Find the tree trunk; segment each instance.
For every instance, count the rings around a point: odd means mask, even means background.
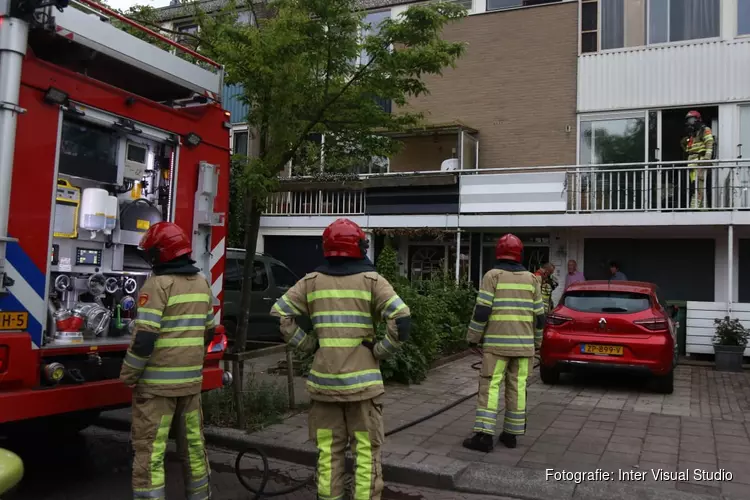
[[[245,248],[246,252],[243,273],[240,311],[235,336],[235,344],[234,349],[237,354],[246,350],[247,337],[251,307],[251,294],[254,275],[254,258],[256,251],[260,220],[263,211],[252,194],[246,193],[245,214],[246,229],[245,234]],[[244,380],[243,361],[234,361],[233,366],[233,371],[235,375],[234,388],[235,405],[237,412],[236,428],[244,428],[245,418],[243,394]]]

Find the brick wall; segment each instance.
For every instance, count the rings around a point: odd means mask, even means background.
[[[458,150],[457,135],[453,134],[445,135],[434,135],[401,138],[402,148],[390,161],[390,172],[439,171],[443,161],[454,157],[453,152]]]
[[[466,54],[459,60],[456,69],[446,69],[442,77],[427,77],[430,94],[411,100],[410,106],[425,113],[425,119],[432,123],[460,122],[479,130],[480,168],[490,168],[574,164],[576,159],[576,103],[578,2],[569,2],[531,8],[474,15],[447,27],[444,35],[446,39],[467,42]],[[400,159],[394,158],[401,171],[409,170]]]

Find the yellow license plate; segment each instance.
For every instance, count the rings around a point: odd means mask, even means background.
[[[618,356],[622,356],[624,350],[623,346],[603,345],[589,344],[585,344],[581,346],[581,352],[587,354],[612,355]]]
[[[0,312],[0,331],[19,330],[25,330],[28,325],[28,312]]]

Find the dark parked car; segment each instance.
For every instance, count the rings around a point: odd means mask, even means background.
[[[257,253],[254,260],[255,274],[252,284],[252,293],[250,324],[247,340],[270,342],[282,342],[278,319],[270,315],[270,310],[276,301],[300,279],[284,264],[270,256]],[[225,326],[230,340],[234,338],[238,321],[241,301],[242,276],[246,253],[241,249],[227,249],[226,264],[224,279],[224,304],[222,314],[222,322]],[[299,325],[305,329],[310,321],[306,318],[300,318]]]

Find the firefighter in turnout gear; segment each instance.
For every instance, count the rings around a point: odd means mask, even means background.
[[[505,411],[500,440],[507,448],[516,447],[516,436],[525,434],[526,424],[526,392],[527,380],[532,371],[535,346],[540,344],[545,315],[539,279],[523,267],[523,244],[515,235],[506,234],[496,243],[496,265],[484,275],[471,322],[468,329],[467,340],[473,348],[482,342],[483,360],[480,374],[478,402],[473,430],[475,434],[463,442],[464,447],[474,450],[488,452],[494,448],[499,406],[500,391],[504,378],[505,384]]]
[[[410,311],[385,278],[379,275],[366,255],[368,244],[365,234],[358,225],[347,219],[337,219],[323,232],[323,252],[327,262],[296,283],[272,308],[271,314],[280,317],[282,335],[288,344],[302,351],[316,352],[307,383],[312,403],[309,418],[310,437],[316,444],[318,451],[317,481],[318,499],[329,500],[345,498],[345,451],[348,443],[351,447],[355,462],[353,500],[379,500],[384,487],[381,465],[381,450],[384,440],[382,404],[380,399],[385,390],[378,362],[390,356],[410,337]],[[297,326],[294,317],[305,315],[312,319],[313,332],[306,332]],[[382,340],[375,342],[375,325],[382,319],[386,324],[386,335]]]
[[[211,288],[190,257],[191,243],[185,232],[174,223],[160,222],[152,226],[143,236],[139,248],[146,253],[154,271],[140,291],[133,341],[125,356],[120,380],[133,388],[131,440],[134,452],[132,483],[134,499],[165,499],[165,471],[164,460],[170,429],[174,424],[177,435],[177,448],[184,465],[186,491],[188,500],[205,500],[210,498],[209,467],[204,442],[201,403],[202,369],[207,346],[213,337],[214,323]]]
[[[714,158],[715,139],[710,128],[703,123],[701,114],[697,111],[690,111],[686,117],[686,125],[687,137],[683,138],[681,145],[687,156],[688,161],[703,160],[710,160]],[[706,164],[688,163],[691,195],[690,208],[697,209],[705,209],[706,181]]]

